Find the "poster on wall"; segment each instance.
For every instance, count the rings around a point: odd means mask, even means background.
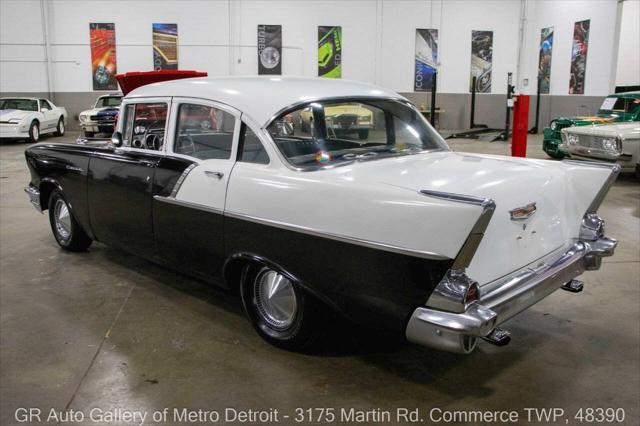
[[[569,94],[584,94],[585,79],[590,25],[590,20],[575,22],[574,28],[571,58],[571,66],[570,75]]]
[[[154,70],[178,70],[178,35],[177,24],[159,23],[152,23],[153,47],[153,63]]]
[[[115,27],[115,23],[90,23],[90,44],[91,54],[92,72],[93,90],[117,90],[118,86],[115,77],[117,70],[116,50]]]
[[[418,92],[431,91],[433,86],[433,78],[437,68],[437,63],[438,47],[437,43],[438,33],[438,29],[416,29],[415,48],[414,91]]]
[[[550,90],[550,76],[553,41],[554,31],[553,27],[549,27],[545,28],[542,28],[539,50],[538,82],[541,95],[542,94],[548,94]]]
[[[282,72],[282,25],[257,25],[257,31],[258,75],[280,75]]]
[[[492,67],[493,31],[482,31],[472,30],[471,64],[470,87],[470,91],[472,91],[473,77],[476,76],[476,91],[479,93],[491,93]]]
[[[282,25],[258,25],[258,75],[269,74],[282,74]]]
[[[318,26],[318,74],[320,77],[335,78],[341,78],[342,74],[341,57],[342,38],[341,35],[342,31],[340,26]]]

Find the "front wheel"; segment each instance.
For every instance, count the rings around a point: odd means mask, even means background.
[[[28,141],[32,143],[37,143],[39,139],[40,135],[39,128],[39,124],[38,122],[34,120],[31,124],[29,130],[29,136]]]
[[[55,136],[63,136],[65,132],[65,125],[63,117],[60,117],[58,124],[56,129]]]
[[[51,227],[55,238],[58,243],[63,249],[71,251],[84,251],[91,245],[92,241],[74,218],[67,202],[60,190],[54,190],[49,200],[49,204],[48,208]]]
[[[291,350],[300,350],[308,348],[316,341],[320,333],[319,325],[322,308],[318,302],[309,295],[295,282],[280,272],[265,266],[255,266],[251,265],[246,267],[242,275],[241,292],[244,309],[250,321],[260,336],[268,342],[278,347]]]

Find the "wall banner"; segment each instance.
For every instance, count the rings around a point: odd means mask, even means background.
[[[476,76],[476,92],[481,93],[491,93],[492,67],[493,32],[494,31],[480,31],[472,30],[471,62],[470,91],[472,91],[472,85],[473,77]]]
[[[437,62],[438,48],[437,43],[438,33],[438,29],[416,29],[415,48],[414,90],[417,92],[431,91],[433,84],[433,77],[437,68]]]
[[[586,67],[590,26],[590,19],[574,23],[573,43],[572,47],[571,60],[570,81],[569,86],[569,94],[584,94]]]
[[[318,74],[320,77],[335,78],[342,78],[342,73],[341,59],[342,51],[342,47],[341,26],[318,26]]]
[[[154,70],[178,70],[178,35],[177,24],[152,23],[153,47],[153,66]]]
[[[257,42],[258,64],[258,75],[278,75],[282,74],[282,25],[257,25]]]
[[[90,35],[90,41],[92,72],[93,90],[118,90],[118,85],[115,76],[117,72],[115,23],[89,23]]]
[[[553,44],[554,28],[551,27],[541,29],[541,36],[539,50],[538,84],[540,85],[540,94],[548,94],[550,90],[550,76],[552,52]]]

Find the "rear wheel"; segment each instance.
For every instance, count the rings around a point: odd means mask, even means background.
[[[63,136],[65,132],[65,126],[63,117],[60,117],[58,124],[56,129],[55,136]]]
[[[38,121],[34,120],[31,124],[29,130],[29,137],[28,142],[35,143],[37,143],[39,139],[40,135],[39,129],[39,125]]]
[[[282,348],[292,350],[300,350],[308,348],[317,340],[320,332],[319,325],[322,312],[322,306],[302,289],[298,284],[279,271],[263,266],[248,265],[242,273],[241,294],[245,311],[249,319],[259,335],[269,343]]]
[[[61,191],[56,189],[51,194],[48,208],[51,227],[55,238],[58,243],[63,249],[71,251],[84,251],[91,245],[92,241],[77,222],[72,214],[68,204]]]

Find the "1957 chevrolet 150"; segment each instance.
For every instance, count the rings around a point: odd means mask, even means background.
[[[412,342],[443,350],[469,354],[480,338],[499,345],[509,342],[509,334],[498,326],[559,288],[580,292],[583,284],[573,279],[584,271],[599,269],[602,257],[612,255],[617,241],[606,237],[597,210],[620,169],[615,165],[545,161],[451,152],[442,138],[406,99],[383,88],[355,82],[275,77],[267,78],[198,78],[153,84],[137,88],[123,99],[118,127],[110,144],[39,144],[25,151],[32,179],[26,190],[37,210],[48,210],[53,233],[62,249],[85,250],[95,240],[239,291],[247,315],[261,337],[278,346],[295,349],[308,345],[323,327],[326,310],[336,310],[352,321],[403,335]],[[330,132],[325,111],[343,105],[369,110],[376,119],[368,134]],[[309,125],[302,129],[300,114],[313,114]]]

